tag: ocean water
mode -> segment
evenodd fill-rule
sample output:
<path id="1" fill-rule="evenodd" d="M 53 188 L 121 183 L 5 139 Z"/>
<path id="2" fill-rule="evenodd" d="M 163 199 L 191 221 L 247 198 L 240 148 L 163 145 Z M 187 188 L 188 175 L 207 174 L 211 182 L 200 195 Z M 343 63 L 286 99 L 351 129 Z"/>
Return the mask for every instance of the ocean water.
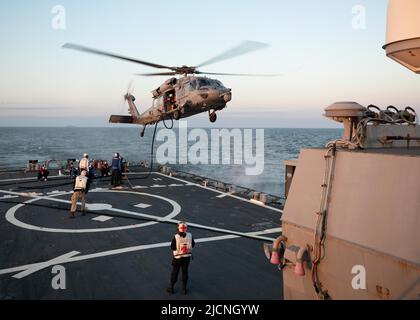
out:
<path id="1" fill-rule="evenodd" d="M 73 158 L 80 159 L 83 153 L 87 152 L 91 159 L 103 159 L 110 160 L 115 152 L 119 152 L 125 159 L 133 163 L 138 163 L 144 160 L 150 161 L 151 142 L 154 130 L 149 127 L 144 138 L 140 138 L 139 129 L 134 127 L 88 128 L 67 127 L 61 128 L 10 128 L 2 127 L 0 131 L 0 169 L 10 169 L 25 167 L 29 160 L 36 159 L 41 162 L 49 159 L 64 160 Z M 231 165 L 221 164 L 201 164 L 195 165 L 189 164 L 168 164 L 173 168 L 244 187 L 279 196 L 284 195 L 284 160 L 298 158 L 299 150 L 303 148 L 322 147 L 326 142 L 339 138 L 342 133 L 341 129 L 264 129 L 264 171 L 258 176 L 249 176 L 245 174 L 246 163 L 234 165 L 232 158 Z M 162 146 L 162 142 L 155 142 L 155 150 Z M 255 142 L 253 146 L 245 145 L 244 148 L 249 148 L 255 152 Z M 211 141 L 208 142 L 208 153 L 210 158 Z M 210 138 L 210 129 L 204 129 L 207 133 Z M 231 157 L 233 158 L 234 151 L 232 143 Z M 188 148 L 196 142 L 189 141 Z M 179 153 L 179 137 L 176 148 Z M 173 132 L 179 133 L 176 127 Z M 254 139 L 256 134 L 254 129 L 253 133 Z"/>

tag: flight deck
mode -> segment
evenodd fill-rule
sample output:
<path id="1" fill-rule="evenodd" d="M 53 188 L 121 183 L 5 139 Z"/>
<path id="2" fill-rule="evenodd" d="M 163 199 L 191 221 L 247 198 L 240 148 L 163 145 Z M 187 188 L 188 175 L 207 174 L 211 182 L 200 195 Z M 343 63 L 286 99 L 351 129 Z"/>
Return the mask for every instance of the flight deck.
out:
<path id="1" fill-rule="evenodd" d="M 75 219 L 70 219 L 69 214 L 72 180 L 67 176 L 51 176 L 46 182 L 40 182 L 33 176 L 19 172 L 0 172 L 0 299 L 130 299 L 163 300 L 195 299 L 206 300 L 227 300 L 238 299 L 273 300 L 282 299 L 282 276 L 276 265 L 270 264 L 263 252 L 263 243 L 272 241 L 281 234 L 280 218 L 282 212 L 279 208 L 258 205 L 246 199 L 206 187 L 193 182 L 155 172 L 148 174 L 132 168 L 120 188 L 111 188 L 109 177 L 94 179 L 87 195 L 87 213 L 84 217 L 78 210 Z M 181 274 L 172 296 L 165 291 L 170 279 L 172 254 L 169 243 L 176 232 L 176 221 L 186 221 L 196 242 L 189 271 L 188 295 L 181 295 Z M 65 289 L 54 288 L 54 280 L 64 269 Z"/>

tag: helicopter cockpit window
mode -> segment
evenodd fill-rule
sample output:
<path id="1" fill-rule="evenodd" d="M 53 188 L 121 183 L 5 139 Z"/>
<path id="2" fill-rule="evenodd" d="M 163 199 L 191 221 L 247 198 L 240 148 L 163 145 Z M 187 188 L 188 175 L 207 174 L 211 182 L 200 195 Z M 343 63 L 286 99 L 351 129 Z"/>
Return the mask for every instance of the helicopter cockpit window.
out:
<path id="1" fill-rule="evenodd" d="M 190 83 L 189 88 L 190 91 L 194 91 L 195 90 L 197 86 L 197 82 L 196 80 L 192 80 Z"/>
<path id="2" fill-rule="evenodd" d="M 206 79 L 199 79 L 199 87 L 202 88 L 200 87 L 210 86 L 210 84 L 208 80 Z"/>
<path id="3" fill-rule="evenodd" d="M 216 87 L 219 88 L 224 88 L 224 85 L 218 80 L 214 80 L 215 84 Z"/>

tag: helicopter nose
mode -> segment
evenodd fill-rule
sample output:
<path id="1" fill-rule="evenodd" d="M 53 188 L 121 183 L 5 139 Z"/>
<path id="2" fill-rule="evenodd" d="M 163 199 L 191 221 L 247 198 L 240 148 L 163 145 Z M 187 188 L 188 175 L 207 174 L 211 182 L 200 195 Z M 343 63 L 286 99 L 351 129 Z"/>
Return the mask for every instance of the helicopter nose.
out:
<path id="1" fill-rule="evenodd" d="M 231 91 L 229 91 L 227 92 L 222 95 L 223 99 L 226 103 L 230 101 L 231 101 L 232 97 L 232 95 Z"/>

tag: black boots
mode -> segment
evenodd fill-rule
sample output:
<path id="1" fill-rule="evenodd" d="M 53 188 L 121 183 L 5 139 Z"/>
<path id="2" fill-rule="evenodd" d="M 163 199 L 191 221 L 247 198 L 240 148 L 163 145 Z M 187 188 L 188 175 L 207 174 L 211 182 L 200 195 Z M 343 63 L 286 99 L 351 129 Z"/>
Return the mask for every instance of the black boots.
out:
<path id="1" fill-rule="evenodd" d="M 168 292 L 170 294 L 174 294 L 174 288 L 170 286 L 167 289 L 166 287 L 166 292 Z M 186 288 L 184 287 L 182 290 L 182 294 L 185 295 L 187 295 L 188 292 Z"/>

